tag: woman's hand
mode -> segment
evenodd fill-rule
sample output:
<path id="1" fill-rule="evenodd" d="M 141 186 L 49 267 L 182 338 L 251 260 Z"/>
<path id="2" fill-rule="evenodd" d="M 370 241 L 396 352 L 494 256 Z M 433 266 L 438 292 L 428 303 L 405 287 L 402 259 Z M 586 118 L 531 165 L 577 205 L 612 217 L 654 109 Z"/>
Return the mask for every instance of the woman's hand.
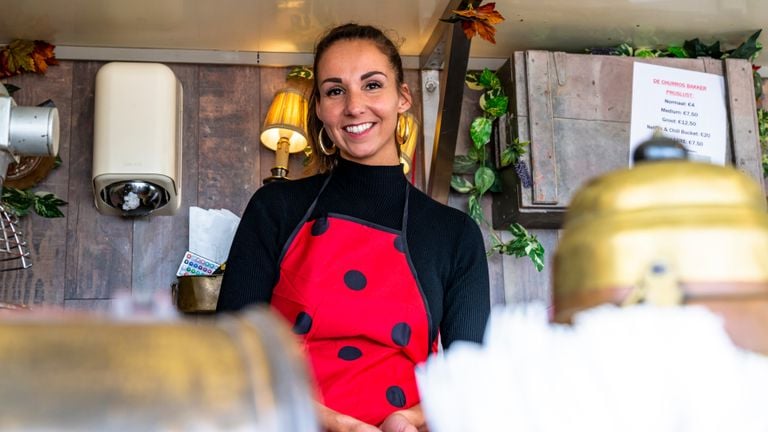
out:
<path id="1" fill-rule="evenodd" d="M 325 432 L 381 432 L 381 429 L 369 424 L 363 422 L 353 417 L 340 413 L 325 406 L 319 403 L 316 403 L 317 412 L 322 426 Z"/>
<path id="2" fill-rule="evenodd" d="M 381 431 L 386 432 L 427 432 L 428 430 L 423 413 L 419 404 L 405 410 L 396 411 L 389 415 L 380 426 Z"/>

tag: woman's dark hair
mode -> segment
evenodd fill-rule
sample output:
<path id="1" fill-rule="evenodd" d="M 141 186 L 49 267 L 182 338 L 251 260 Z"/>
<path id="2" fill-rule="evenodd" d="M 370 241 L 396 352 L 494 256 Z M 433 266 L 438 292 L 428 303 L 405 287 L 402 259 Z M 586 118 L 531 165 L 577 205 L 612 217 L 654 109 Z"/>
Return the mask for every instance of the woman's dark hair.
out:
<path id="1" fill-rule="evenodd" d="M 332 170 L 336 163 L 338 155 L 338 151 L 332 156 L 325 155 L 320 149 L 318 143 L 318 137 L 323 125 L 317 116 L 315 108 L 320 96 L 317 73 L 319 63 L 326 51 L 336 42 L 347 40 L 365 40 L 373 42 L 388 59 L 393 69 L 396 73 L 396 83 L 399 90 L 404 82 L 404 74 L 401 57 L 395 44 L 379 29 L 373 26 L 348 23 L 331 29 L 320 39 L 315 48 L 315 54 L 313 68 L 315 76 L 309 100 L 309 104 L 307 124 L 308 138 L 312 151 L 312 159 L 309 167 L 311 171 L 324 172 Z M 331 138 L 323 131 L 323 141 L 327 148 L 331 144 Z"/>

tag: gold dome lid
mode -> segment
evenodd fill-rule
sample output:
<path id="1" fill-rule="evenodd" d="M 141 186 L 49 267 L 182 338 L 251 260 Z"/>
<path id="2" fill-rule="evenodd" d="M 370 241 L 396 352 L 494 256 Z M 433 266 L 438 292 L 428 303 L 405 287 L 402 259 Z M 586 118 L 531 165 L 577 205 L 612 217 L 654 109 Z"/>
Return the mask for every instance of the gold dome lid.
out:
<path id="1" fill-rule="evenodd" d="M 731 209 L 735 208 L 757 212 L 766 212 L 766 201 L 758 184 L 748 176 L 732 168 L 703 163 L 671 160 L 640 164 L 631 169 L 616 171 L 594 179 L 577 192 L 570 205 L 565 218 L 564 229 L 570 229 L 587 219 L 609 217 L 613 215 L 650 211 L 656 212 L 670 211 L 675 212 L 681 209 L 692 212 L 691 217 L 695 217 L 697 207 L 710 211 L 720 207 Z"/>
<path id="2" fill-rule="evenodd" d="M 683 289 L 697 286 L 699 295 L 721 294 L 719 286 L 737 284 L 742 293 L 768 295 L 768 216 L 765 198 L 759 185 L 745 174 L 733 168 L 686 161 L 660 161 L 640 164 L 633 168 L 609 173 L 590 182 L 575 195 L 567 212 L 560 241 L 554 257 L 553 273 L 556 320 L 567 321 L 574 312 L 605 302 L 621 303 L 654 272 L 664 273 Z M 690 290 L 683 296 L 690 297 L 698 294 Z"/>

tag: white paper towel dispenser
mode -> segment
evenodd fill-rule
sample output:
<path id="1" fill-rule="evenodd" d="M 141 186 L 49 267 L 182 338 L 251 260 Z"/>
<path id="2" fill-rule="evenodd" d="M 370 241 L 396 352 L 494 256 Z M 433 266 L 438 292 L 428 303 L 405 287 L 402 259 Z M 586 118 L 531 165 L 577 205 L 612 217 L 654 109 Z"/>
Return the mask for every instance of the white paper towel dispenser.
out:
<path id="1" fill-rule="evenodd" d="M 111 62 L 101 67 L 96 74 L 94 116 L 94 140 L 92 176 L 96 208 L 103 214 L 128 216 L 159 215 L 172 215 L 179 209 L 181 200 L 182 152 L 182 126 L 183 92 L 181 84 L 169 67 L 156 63 Z"/>

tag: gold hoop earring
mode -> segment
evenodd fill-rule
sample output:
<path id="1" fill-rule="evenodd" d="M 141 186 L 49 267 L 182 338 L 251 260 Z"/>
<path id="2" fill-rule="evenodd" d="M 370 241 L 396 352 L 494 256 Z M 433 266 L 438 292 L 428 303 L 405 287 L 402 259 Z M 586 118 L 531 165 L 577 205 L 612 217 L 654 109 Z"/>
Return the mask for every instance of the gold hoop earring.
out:
<path id="1" fill-rule="evenodd" d="M 411 123 L 408 118 L 409 114 L 405 113 L 399 113 L 397 119 L 396 136 L 396 140 L 399 146 L 401 146 L 409 140 L 412 131 Z"/>
<path id="2" fill-rule="evenodd" d="M 331 146 L 330 149 L 325 146 L 323 142 L 323 137 L 322 137 L 324 130 L 324 125 L 320 130 L 318 134 L 318 145 L 322 153 L 326 155 L 327 156 L 331 156 L 336 153 L 337 149 L 338 148 L 334 145 Z"/>

